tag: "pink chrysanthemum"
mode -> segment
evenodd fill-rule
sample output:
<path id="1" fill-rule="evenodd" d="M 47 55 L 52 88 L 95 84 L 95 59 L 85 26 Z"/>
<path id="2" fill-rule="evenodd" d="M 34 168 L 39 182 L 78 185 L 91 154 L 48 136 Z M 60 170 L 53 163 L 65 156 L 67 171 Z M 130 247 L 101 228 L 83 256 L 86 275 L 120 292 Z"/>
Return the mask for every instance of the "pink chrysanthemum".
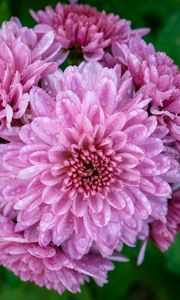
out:
<path id="1" fill-rule="evenodd" d="M 176 235 L 180 230 L 180 190 L 177 191 L 172 194 L 172 199 L 169 200 L 168 205 L 168 209 L 167 218 L 166 222 L 162 223 L 161 221 L 156 221 L 151 224 L 151 228 L 150 235 L 153 241 L 158 248 L 162 251 L 166 251 L 171 245 L 174 242 Z"/>
<path id="2" fill-rule="evenodd" d="M 89 276 L 94 278 L 98 285 L 103 285 L 107 280 L 107 272 L 113 269 L 113 266 L 110 261 L 106 260 L 94 253 L 90 253 L 80 260 L 73 260 L 64 253 L 60 248 L 48 246 L 44 248 L 39 246 L 37 242 L 32 240 L 36 240 L 34 236 L 29 237 L 26 233 L 14 233 L 14 223 L 2 216 L 0 216 L 0 264 L 8 268 L 21 278 L 24 281 L 31 281 L 35 283 L 40 287 L 45 286 L 49 289 L 54 289 L 61 294 L 66 290 L 68 290 L 74 293 L 80 290 L 80 284 L 88 280 Z"/>
<path id="3" fill-rule="evenodd" d="M 52 31 L 43 36 L 40 41 L 37 40 L 37 36 L 33 30 L 22 27 L 17 18 L 3 24 L 0 33 L 0 132 L 6 125 L 9 129 L 14 121 L 14 125 L 18 124 L 20 120 L 22 120 L 28 107 L 29 100 L 28 93 L 33 86 L 37 85 L 40 79 L 52 72 L 57 68 L 55 63 L 47 62 L 48 58 L 56 52 L 51 46 L 54 40 L 54 35 Z M 43 54 L 47 58 L 43 60 Z"/>
<path id="4" fill-rule="evenodd" d="M 148 234 L 148 223 L 155 219 L 164 221 L 167 210 L 167 200 L 171 193 L 171 188 L 163 177 L 166 173 L 171 171 L 171 177 L 176 176 L 173 159 L 163 154 L 164 147 L 159 135 L 155 116 L 148 117 L 148 113 L 143 108 L 151 100 L 145 99 L 141 92 L 134 93 L 131 77 L 127 71 L 121 78 L 119 66 L 113 69 L 104 68 L 98 63 L 85 63 L 78 67 L 68 67 L 64 73 L 60 72 L 48 78 L 44 84 L 51 90 L 52 97 L 40 88 L 34 88 L 31 92 L 31 104 L 34 118 L 31 124 L 24 125 L 20 130 L 18 137 L 9 144 L 0 146 L 1 168 L 0 204 L 3 214 L 16 220 L 15 231 L 20 232 L 24 230 L 31 232 L 37 231 L 40 246 L 46 246 L 52 243 L 63 248 L 72 258 L 79 259 L 89 251 L 92 247 L 100 251 L 102 255 L 107 256 L 111 255 L 115 249 L 121 250 L 123 242 L 131 246 L 135 245 L 137 238 L 144 239 Z M 57 102 L 54 101 L 55 93 Z"/>
<path id="5" fill-rule="evenodd" d="M 115 43 L 113 49 L 113 53 L 116 58 L 116 62 L 120 62 L 127 67 L 131 74 L 135 83 L 136 89 L 144 87 L 145 93 L 147 97 L 153 98 L 149 107 L 151 114 L 156 115 L 160 124 L 168 128 L 170 135 L 177 143 L 178 148 L 180 149 L 180 72 L 178 68 L 166 54 L 161 52 L 156 52 L 154 48 L 151 44 L 147 45 L 144 41 L 136 38 L 130 38 L 128 46 Z M 112 63 L 111 57 L 108 61 Z"/>
<path id="6" fill-rule="evenodd" d="M 94 8 L 88 5 L 69 4 L 69 5 L 58 3 L 54 11 L 51 7 L 47 7 L 45 11 L 31 12 L 33 17 L 40 24 L 35 28 L 38 33 L 43 33 L 53 29 L 56 36 L 56 41 L 58 41 L 62 47 L 62 56 L 66 57 L 69 53 L 77 58 L 78 54 L 84 54 L 84 58 L 87 60 L 100 60 L 103 56 L 105 50 L 110 49 L 113 42 L 117 41 L 120 43 L 127 43 L 130 36 L 135 35 L 141 36 L 146 34 L 149 30 L 145 29 L 133 30 L 130 27 L 130 22 L 120 18 L 112 14 L 107 14 L 104 12 L 99 12 Z"/>

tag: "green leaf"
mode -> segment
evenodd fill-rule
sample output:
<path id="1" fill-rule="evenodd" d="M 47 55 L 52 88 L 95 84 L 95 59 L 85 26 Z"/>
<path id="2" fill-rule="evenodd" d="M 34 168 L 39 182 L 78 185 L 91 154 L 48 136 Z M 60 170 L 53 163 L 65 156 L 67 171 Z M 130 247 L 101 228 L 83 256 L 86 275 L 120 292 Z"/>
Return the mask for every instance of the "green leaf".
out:
<path id="1" fill-rule="evenodd" d="M 81 287 L 81 292 L 76 294 L 77 295 L 73 295 L 72 297 L 72 300 L 93 300 L 93 298 L 91 298 L 90 287 L 92 285 L 85 284 L 85 285 Z"/>
<path id="2" fill-rule="evenodd" d="M 10 18 L 11 14 L 9 2 L 9 0 L 5 0 L 7 1 L 0 1 L 0 25 L 4 20 L 8 20 Z"/>
<path id="3" fill-rule="evenodd" d="M 116 263 L 116 265 L 115 270 L 111 271 L 109 274 L 108 282 L 103 288 L 98 290 L 97 292 L 98 292 L 96 299 L 112 299 L 112 294 L 113 296 L 113 300 L 118 300 L 126 294 L 130 287 L 134 282 L 136 279 L 136 273 L 134 272 L 134 268 L 132 263 L 124 263 L 118 262 L 120 263 Z"/>
<path id="4" fill-rule="evenodd" d="M 43 288 L 36 287 L 34 284 L 29 283 L 25 283 L 21 282 L 15 287 L 14 288 L 10 287 L 5 287 L 1 290 L 0 295 L 0 299 L 3 300 L 19 300 L 23 299 L 30 300 L 38 300 L 42 299 L 51 300 L 60 300 L 58 299 L 65 300 L 69 300 L 70 294 L 71 293 L 65 293 L 61 296 L 56 293 L 55 291 L 48 291 L 47 289 Z"/>
<path id="5" fill-rule="evenodd" d="M 169 270 L 174 272 L 180 275 L 180 232 L 177 236 L 176 241 L 171 247 L 167 253 L 166 252 L 167 261 L 167 265 Z"/>
<path id="6" fill-rule="evenodd" d="M 172 15 L 170 17 L 167 21 L 166 25 L 164 27 L 159 33 L 156 39 L 156 45 L 158 50 L 162 51 L 167 52 L 168 55 L 173 58 L 176 64 L 180 65 L 180 10 L 178 11 Z"/>

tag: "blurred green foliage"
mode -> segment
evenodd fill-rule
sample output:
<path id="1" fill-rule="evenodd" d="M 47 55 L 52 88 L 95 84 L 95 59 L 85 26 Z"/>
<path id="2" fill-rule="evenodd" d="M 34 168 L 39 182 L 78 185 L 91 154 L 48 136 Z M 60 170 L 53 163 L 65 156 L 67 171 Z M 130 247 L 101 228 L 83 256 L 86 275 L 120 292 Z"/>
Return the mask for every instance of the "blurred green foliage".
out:
<path id="1" fill-rule="evenodd" d="M 129 263 L 116 263 L 116 269 L 109 274 L 109 283 L 102 288 L 98 288 L 93 281 L 89 284 L 82 287 L 82 293 L 74 295 L 67 292 L 61 297 L 55 292 L 40 288 L 30 283 L 23 283 L 10 272 L 0 267 L 0 300 L 55 300 L 59 299 L 64 300 L 110 300 L 180 300 L 180 235 L 178 235 L 176 242 L 166 254 L 162 254 L 149 242 L 144 263 L 139 267 L 136 266 L 137 249 L 125 249 L 125 253 L 129 255 L 131 259 Z M 100 10 L 104 10 L 118 14 L 123 18 L 131 19 L 133 28 L 144 27 L 149 27 L 153 30 L 146 38 L 147 42 L 152 42 L 158 50 L 167 52 L 173 58 L 176 63 L 180 65 L 180 0 L 110 0 L 82 0 L 81 3 L 88 3 L 96 7 Z M 13 0 L 0 0 L 0 22 L 6 20 L 12 16 L 18 16 L 24 26 L 32 26 L 35 24 L 29 14 L 30 7 L 35 10 L 42 9 L 47 5 L 54 5 L 58 2 L 54 0 L 21 0 L 17 1 Z"/>

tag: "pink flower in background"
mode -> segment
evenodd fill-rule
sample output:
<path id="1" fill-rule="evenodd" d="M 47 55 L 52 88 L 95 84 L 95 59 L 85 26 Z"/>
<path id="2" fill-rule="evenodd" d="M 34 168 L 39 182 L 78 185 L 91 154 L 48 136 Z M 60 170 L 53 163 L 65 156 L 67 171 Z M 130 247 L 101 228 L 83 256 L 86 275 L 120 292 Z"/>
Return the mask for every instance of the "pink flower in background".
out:
<path id="1" fill-rule="evenodd" d="M 37 36 L 33 30 L 22 27 L 17 19 L 12 19 L 11 21 L 3 23 L 2 28 L 0 31 L 0 129 L 1 131 L 6 127 L 10 128 L 11 125 L 18 125 L 22 123 L 22 118 L 25 122 L 25 114 L 28 107 L 29 101 L 28 93 L 32 87 L 37 85 L 41 78 L 55 71 L 57 67 L 56 63 L 48 62 L 41 57 L 46 53 L 46 57 L 48 60 L 48 49 L 54 41 L 54 34 L 51 32 L 47 33 L 40 41 L 37 40 Z M 0 136 L 4 137 L 2 131 Z M 51 53 L 52 55 L 52 48 Z"/>
<path id="2" fill-rule="evenodd" d="M 107 272 L 113 269 L 113 266 L 111 262 L 94 253 L 88 253 L 81 261 L 73 260 L 64 253 L 60 248 L 50 247 L 40 247 L 37 242 L 33 241 L 34 237 L 29 238 L 26 233 L 15 233 L 14 228 L 14 223 L 1 215 L 0 218 L 0 264 L 6 267 L 12 271 L 24 281 L 32 281 L 41 287 L 44 286 L 49 289 L 54 289 L 61 294 L 66 290 L 68 290 L 74 293 L 80 290 L 80 286 L 84 281 L 88 281 L 89 276 L 94 278 L 97 284 L 101 286 L 107 282 Z"/>
<path id="3" fill-rule="evenodd" d="M 99 12 L 94 8 L 88 5 L 69 4 L 69 5 L 58 3 L 54 11 L 50 6 L 46 7 L 45 11 L 31 12 L 32 16 L 39 24 L 35 28 L 36 32 L 42 33 L 54 30 L 56 37 L 56 41 L 58 41 L 62 48 L 62 57 L 69 54 L 77 58 L 78 55 L 83 54 L 86 60 L 98 60 L 102 59 L 105 50 L 110 49 L 113 42 L 126 43 L 129 39 L 129 37 L 134 35 L 141 36 L 149 32 L 150 31 L 146 29 L 132 30 L 130 26 L 130 22 L 120 18 L 112 14 L 107 14 L 104 12 Z"/>
<path id="4" fill-rule="evenodd" d="M 20 41 L 28 47 L 31 51 L 32 60 L 33 62 L 37 59 L 39 59 L 49 61 L 59 61 L 59 54 L 60 46 L 55 43 L 55 38 L 54 34 L 52 30 L 47 33 L 42 35 L 41 38 L 35 33 L 34 29 L 27 28 L 22 26 L 18 18 L 13 17 L 10 21 L 6 22 L 3 22 L 1 27 L 0 30 L 0 35 L 8 44 L 11 49 L 14 45 L 17 40 Z"/>
<path id="5" fill-rule="evenodd" d="M 150 235 L 155 245 L 162 251 L 166 251 L 171 245 L 174 241 L 176 237 L 176 235 L 180 230 L 180 190 L 178 190 L 173 193 L 172 197 L 173 198 L 169 200 L 168 205 L 167 220 L 166 222 L 156 221 L 151 224 L 151 228 Z"/>
<path id="6" fill-rule="evenodd" d="M 149 108 L 152 115 L 156 115 L 160 124 L 168 128 L 170 135 L 177 143 L 178 148 L 180 148 L 180 72 L 177 66 L 173 63 L 172 59 L 162 52 L 156 52 L 154 48 L 151 44 L 147 45 L 144 41 L 136 38 L 131 38 L 128 45 L 114 44 L 112 52 L 115 58 L 114 63 L 118 62 L 126 66 L 131 73 L 134 82 L 137 89 L 144 87 L 144 92 L 146 96 L 152 98 Z M 110 56 L 107 60 L 111 65 L 113 60 Z"/>
<path id="7" fill-rule="evenodd" d="M 93 248 L 99 251 L 104 256 L 110 256 L 115 249 L 121 250 L 123 243 L 133 247 L 138 238 L 145 239 L 148 235 L 149 222 L 155 219 L 165 222 L 167 210 L 167 200 L 171 193 L 171 189 L 167 181 L 162 177 L 175 166 L 173 157 L 163 154 L 164 147 L 158 132 L 156 118 L 149 115 L 143 108 L 149 103 L 150 99 L 145 98 L 142 92 L 134 93 L 132 79 L 128 72 L 121 77 L 119 67 L 112 69 L 104 68 L 98 63 L 85 63 L 77 67 L 68 67 L 64 72 L 50 76 L 44 84 L 51 87 L 51 94 L 56 95 L 56 100 L 40 88 L 35 88 L 31 91 L 30 100 L 34 118 L 31 124 L 24 125 L 20 130 L 19 140 L 0 146 L 1 168 L 1 183 L 0 187 L 1 209 L 3 214 L 16 220 L 15 231 L 37 232 L 39 244 L 45 247 L 52 243 L 57 246 L 62 246 L 63 251 L 75 259 L 80 259 Z M 177 177 L 174 168 L 171 175 Z"/>

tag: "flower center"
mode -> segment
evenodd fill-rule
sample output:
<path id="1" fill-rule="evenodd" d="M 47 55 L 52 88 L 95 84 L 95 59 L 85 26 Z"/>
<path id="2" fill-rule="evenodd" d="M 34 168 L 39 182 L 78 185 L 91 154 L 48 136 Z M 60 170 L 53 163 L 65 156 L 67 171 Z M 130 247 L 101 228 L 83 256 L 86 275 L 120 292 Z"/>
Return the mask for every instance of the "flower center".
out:
<path id="1" fill-rule="evenodd" d="M 66 188 L 76 189 L 78 192 L 87 194 L 87 195 L 91 194 L 93 195 L 97 192 L 103 192 L 104 188 L 106 190 L 113 180 L 114 174 L 114 167 L 115 165 L 111 157 L 104 155 L 102 150 L 93 151 L 85 150 L 79 150 L 79 149 L 72 153 L 71 152 L 71 156 L 67 161 L 66 159 L 64 163 L 67 168 L 67 173 L 64 183 L 66 186 Z"/>

